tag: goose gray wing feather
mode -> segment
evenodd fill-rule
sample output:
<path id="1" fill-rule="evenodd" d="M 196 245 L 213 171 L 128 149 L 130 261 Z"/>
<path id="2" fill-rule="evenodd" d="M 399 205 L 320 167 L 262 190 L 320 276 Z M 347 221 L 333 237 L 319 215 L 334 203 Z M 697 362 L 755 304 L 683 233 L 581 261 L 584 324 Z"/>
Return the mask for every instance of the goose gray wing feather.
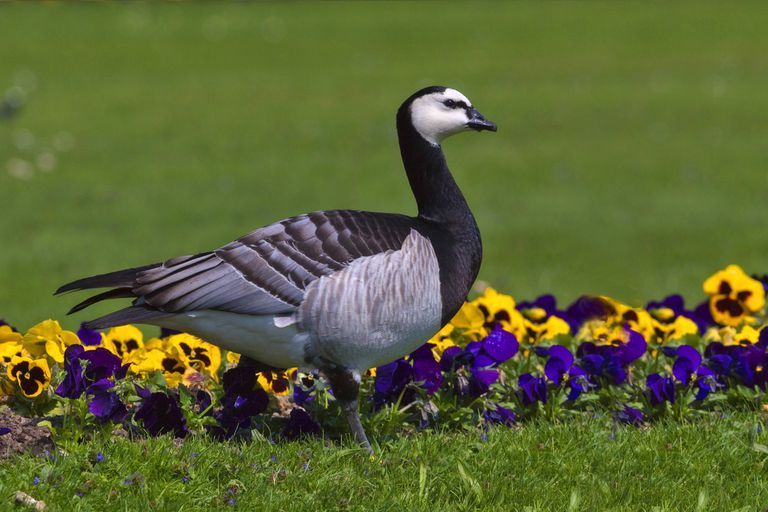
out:
<path id="1" fill-rule="evenodd" d="M 155 267 L 137 273 L 131 292 L 138 298 L 135 304 L 171 313 L 208 309 L 255 315 L 291 313 L 302 303 L 308 285 L 321 277 L 330 275 L 348 266 L 357 259 L 400 248 L 414 224 L 414 219 L 403 215 L 343 210 L 310 213 L 290 218 L 256 230 L 214 251 L 193 256 L 175 258 Z"/>

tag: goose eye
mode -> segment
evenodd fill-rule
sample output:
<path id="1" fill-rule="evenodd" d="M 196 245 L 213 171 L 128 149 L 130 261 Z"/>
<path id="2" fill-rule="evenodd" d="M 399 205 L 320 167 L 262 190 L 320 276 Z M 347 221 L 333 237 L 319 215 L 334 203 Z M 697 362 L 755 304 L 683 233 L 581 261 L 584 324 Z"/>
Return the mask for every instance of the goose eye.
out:
<path id="1" fill-rule="evenodd" d="M 446 100 L 444 100 L 443 103 L 446 107 L 450 108 L 454 108 L 456 107 L 456 103 L 454 100 L 448 99 Z"/>

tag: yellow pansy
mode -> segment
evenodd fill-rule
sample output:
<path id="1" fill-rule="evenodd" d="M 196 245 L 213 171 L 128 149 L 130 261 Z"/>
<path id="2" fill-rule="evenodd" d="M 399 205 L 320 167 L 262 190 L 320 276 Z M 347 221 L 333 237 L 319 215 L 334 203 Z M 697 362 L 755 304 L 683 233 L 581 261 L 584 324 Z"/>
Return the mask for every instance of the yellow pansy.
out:
<path id="1" fill-rule="evenodd" d="M 559 317 L 553 315 L 540 322 L 536 322 L 526 319 L 526 330 L 530 343 L 535 344 L 546 340 L 550 340 L 560 335 L 570 334 L 570 326 L 566 321 Z"/>
<path id="2" fill-rule="evenodd" d="M 189 334 L 182 333 L 171 336 L 167 339 L 169 344 L 179 349 L 179 354 L 185 365 L 197 371 L 208 375 L 217 381 L 217 372 L 221 364 L 221 352 L 218 347 Z"/>
<path id="3" fill-rule="evenodd" d="M 21 334 L 15 331 L 8 325 L 0 325 L 0 344 L 8 342 L 21 342 L 22 338 Z"/>
<path id="4" fill-rule="evenodd" d="M 14 330 L 8 325 L 0 325 L 0 363 L 8 363 L 13 356 L 30 356 L 24 349 L 22 342 L 22 335 Z"/>
<path id="5" fill-rule="evenodd" d="M 590 320 L 583 325 L 578 334 L 578 338 L 586 341 L 590 341 L 598 345 L 605 345 L 618 346 L 626 342 L 628 334 L 624 326 L 611 323 L 601 320 Z"/>
<path id="6" fill-rule="evenodd" d="M 10 380 L 17 382 L 23 395 L 28 398 L 33 398 L 38 396 L 50 385 L 51 379 L 50 369 L 47 360 L 44 358 L 34 359 L 26 357 L 13 357 L 7 368 L 7 375 Z"/>
<path id="7" fill-rule="evenodd" d="M 233 365 L 237 365 L 239 363 L 241 355 L 235 352 L 229 351 L 226 354 L 226 358 L 227 362 Z"/>
<path id="8" fill-rule="evenodd" d="M 679 340 L 686 336 L 698 334 L 699 331 L 698 326 L 694 321 L 687 317 L 680 315 L 675 318 L 673 322 L 665 324 L 656 323 L 656 331 L 661 333 L 660 340 L 664 343 L 674 340 Z"/>
<path id="9" fill-rule="evenodd" d="M 427 342 L 433 345 L 432 351 L 437 361 L 439 361 L 445 349 L 451 346 L 455 346 L 456 344 L 452 337 L 456 329 L 453 324 L 449 323 L 444 327 Z"/>
<path id="10" fill-rule="evenodd" d="M 645 310 L 641 308 L 633 308 L 616 300 L 606 296 L 601 296 L 600 299 L 608 306 L 609 316 L 606 320 L 610 323 L 622 326 L 626 326 L 642 335 L 646 340 L 651 339 L 655 332 L 653 321 L 651 315 Z"/>
<path id="11" fill-rule="evenodd" d="M 761 329 L 756 329 L 748 325 L 744 325 L 740 329 L 730 326 L 715 328 L 708 330 L 705 336 L 705 341 L 716 341 L 728 346 L 746 346 L 754 344 L 759 341 Z"/>
<path id="12" fill-rule="evenodd" d="M 473 303 L 465 302 L 460 310 L 452 319 L 449 323 L 455 328 L 461 330 L 462 334 L 472 339 L 479 339 L 485 337 L 487 333 L 485 326 L 485 317 L 480 309 Z"/>
<path id="13" fill-rule="evenodd" d="M 262 388 L 269 393 L 277 395 L 287 395 L 289 392 L 289 380 L 287 375 L 296 370 L 295 368 L 287 370 L 284 372 L 258 372 L 258 381 Z"/>
<path id="14" fill-rule="evenodd" d="M 103 346 L 124 360 L 126 360 L 130 354 L 144 347 L 142 332 L 136 327 L 132 325 L 126 325 L 112 328 L 103 336 L 102 341 Z"/>
<path id="15" fill-rule="evenodd" d="M 746 274 L 739 265 L 729 265 L 724 269 L 717 272 L 706 280 L 703 285 L 703 289 L 710 297 L 710 311 L 715 321 L 722 325 L 736 326 L 743 322 L 751 323 L 755 320 L 751 315 L 763 309 L 765 305 L 765 290 L 761 282 L 752 278 Z"/>
<path id="16" fill-rule="evenodd" d="M 13 341 L 7 341 L 5 342 L 0 342 L 0 363 L 9 363 L 13 357 L 30 357 L 30 354 L 25 350 L 23 345 L 21 342 Z"/>
<path id="17" fill-rule="evenodd" d="M 34 357 L 39 358 L 47 354 L 55 362 L 62 364 L 64 360 L 63 354 L 67 347 L 76 344 L 80 344 L 80 340 L 74 332 L 63 330 L 58 321 L 48 319 L 31 328 L 23 337 L 22 342 L 26 350 Z"/>
<path id="18" fill-rule="evenodd" d="M 488 287 L 481 296 L 472 301 L 471 304 L 477 307 L 483 315 L 485 331 L 483 335 L 486 335 L 495 325 L 499 325 L 505 330 L 512 333 L 520 340 L 526 333 L 524 319 L 521 313 L 516 308 L 516 303 L 513 297 L 509 295 L 498 293 L 495 289 Z"/>

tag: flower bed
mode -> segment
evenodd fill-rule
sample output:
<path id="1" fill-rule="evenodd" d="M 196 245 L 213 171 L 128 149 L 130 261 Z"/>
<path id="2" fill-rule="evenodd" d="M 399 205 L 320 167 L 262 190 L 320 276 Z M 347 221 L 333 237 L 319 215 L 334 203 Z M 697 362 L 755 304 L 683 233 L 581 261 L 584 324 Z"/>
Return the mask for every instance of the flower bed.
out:
<path id="1" fill-rule="evenodd" d="M 512 425 L 537 416 L 552 417 L 609 411 L 619 423 L 639 425 L 670 414 L 677 418 L 735 409 L 758 410 L 768 408 L 768 332 L 765 305 L 768 277 L 749 276 L 735 264 L 709 277 L 702 286 L 708 298 L 690 310 L 678 294 L 636 309 L 607 297 L 582 297 L 562 310 L 550 294 L 523 303 L 489 288 L 463 308 L 433 339 L 406 357 L 369 371 L 363 383 L 361 410 L 367 424 L 380 434 L 430 428 L 486 428 L 491 424 Z M 46 320 L 22 334 L 6 323 L 0 323 L 0 397 L 16 414 L 41 418 L 57 440 L 80 441 L 98 433 L 129 435 L 204 434 L 223 439 L 258 431 L 269 438 L 292 438 L 332 431 L 343 432 L 332 392 L 318 375 L 292 369 L 279 373 L 255 371 L 237 364 L 240 357 L 185 333 L 162 332 L 160 337 L 148 339 L 135 326 L 123 326 L 101 333 L 81 328 L 77 333 L 65 330 L 55 320 Z M 13 427 L 0 424 L 0 438 L 14 435 Z"/>

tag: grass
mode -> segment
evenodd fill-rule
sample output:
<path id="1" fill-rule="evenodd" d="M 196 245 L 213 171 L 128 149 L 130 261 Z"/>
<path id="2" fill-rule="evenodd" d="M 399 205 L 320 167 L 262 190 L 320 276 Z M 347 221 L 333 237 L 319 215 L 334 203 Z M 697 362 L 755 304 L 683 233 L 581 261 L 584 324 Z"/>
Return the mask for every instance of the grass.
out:
<path id="1" fill-rule="evenodd" d="M 499 506 L 516 511 L 564 511 L 587 510 L 614 511 L 762 511 L 768 502 L 766 432 L 755 435 L 755 422 L 747 416 L 714 421 L 658 424 L 647 430 L 628 428 L 613 429 L 605 418 L 557 424 L 533 422 L 518 430 L 492 430 L 485 440 L 476 433 L 425 433 L 385 441 L 375 459 L 350 446 L 309 441 L 272 445 L 263 441 L 250 443 L 214 443 L 195 438 L 179 444 L 166 437 L 137 442 L 111 440 L 75 446 L 69 454 L 49 463 L 41 457 L 23 456 L 11 465 L 0 465 L 0 497 L 22 490 L 47 503 L 52 510 L 207 510 L 229 508 L 228 500 L 236 498 L 235 510 L 488 510 Z M 103 452 L 103 462 L 95 462 L 98 452 Z"/>
<path id="2" fill-rule="evenodd" d="M 597 3 L 399 3 L 124 5 L 3 5 L 0 9 L 0 91 L 34 76 L 37 84 L 20 116 L 0 122 L 0 315 L 22 328 L 48 317 L 61 318 L 74 299 L 54 299 L 50 294 L 59 284 L 78 277 L 216 247 L 256 227 L 302 211 L 337 207 L 409 212 L 415 210 L 400 167 L 393 124 L 394 108 L 413 90 L 431 83 L 449 84 L 465 92 L 500 129 L 499 133 L 456 137 L 445 144 L 450 163 L 475 212 L 484 237 L 485 257 L 481 278 L 521 299 L 551 291 L 567 301 L 582 293 L 605 293 L 635 304 L 675 291 L 697 298 L 704 277 L 734 261 L 757 273 L 768 271 L 768 231 L 764 230 L 768 192 L 766 12 L 758 3 Z M 496 431 L 483 443 L 475 433 L 427 434 L 388 441 L 373 462 L 351 449 L 313 443 L 245 446 L 194 439 L 177 449 L 170 440 L 100 442 L 75 447 L 53 464 L 32 456 L 0 464 L 0 496 L 25 489 L 55 509 L 209 509 L 226 504 L 226 488 L 236 479 L 238 508 L 481 509 L 503 504 L 517 510 L 753 510 L 768 502 L 764 476 L 766 455 L 751 448 L 748 433 L 756 416 L 699 424 L 659 424 L 647 431 L 619 430 L 613 440 L 606 419 L 584 424 L 534 424 L 517 431 Z M 71 150 L 58 152 L 56 169 L 17 179 L 5 170 L 15 158 L 33 163 L 63 133 L 75 141 Z M 66 321 L 67 327 L 108 310 L 109 305 Z M 136 473 L 143 475 L 143 486 L 121 483 Z M 107 459 L 94 467 L 90 461 L 100 449 Z M 45 473 L 42 484 L 34 488 L 33 477 Z M 84 497 L 72 497 L 84 485 Z"/>

